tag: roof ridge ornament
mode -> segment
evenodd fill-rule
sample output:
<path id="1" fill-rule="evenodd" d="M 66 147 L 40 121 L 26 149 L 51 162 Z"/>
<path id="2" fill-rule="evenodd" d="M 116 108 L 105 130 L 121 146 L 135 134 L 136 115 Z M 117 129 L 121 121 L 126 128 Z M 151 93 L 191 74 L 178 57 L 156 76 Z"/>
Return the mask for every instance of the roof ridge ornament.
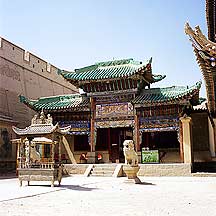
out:
<path id="1" fill-rule="evenodd" d="M 152 56 L 149 61 L 149 64 L 153 63 L 152 62 Z"/>
<path id="2" fill-rule="evenodd" d="M 52 124 L 53 120 L 53 119 L 50 114 L 47 114 L 47 118 L 43 111 L 43 108 L 41 112 L 42 113 L 35 114 L 31 121 L 31 125 L 43 124 L 54 125 Z"/>
<path id="3" fill-rule="evenodd" d="M 203 51 L 211 57 L 216 55 L 216 43 L 209 40 L 206 37 L 202 32 L 199 26 L 196 26 L 194 30 L 190 27 L 189 23 L 187 22 L 185 25 L 185 33 L 189 36 L 193 46 L 197 48 L 199 51 Z"/>
<path id="4" fill-rule="evenodd" d="M 201 31 L 199 27 L 195 27 L 193 30 L 187 22 L 185 25 L 185 32 L 189 37 L 193 47 L 196 58 L 196 60 L 200 68 L 204 78 L 206 87 L 206 94 L 207 92 L 209 110 L 212 115 L 216 115 L 216 105 L 215 100 L 216 102 L 215 85 L 215 77 L 216 57 L 216 43 L 213 41 L 207 38 Z"/>

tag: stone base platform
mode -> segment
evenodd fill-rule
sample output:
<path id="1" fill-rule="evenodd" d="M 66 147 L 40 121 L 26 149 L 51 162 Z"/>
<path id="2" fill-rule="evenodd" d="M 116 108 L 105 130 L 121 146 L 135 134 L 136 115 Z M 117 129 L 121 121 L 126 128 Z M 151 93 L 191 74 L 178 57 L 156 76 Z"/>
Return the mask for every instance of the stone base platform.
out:
<path id="1" fill-rule="evenodd" d="M 140 168 L 137 175 L 138 177 L 141 176 L 191 176 L 191 164 L 177 163 L 173 163 L 171 164 L 139 164 Z M 77 165 L 69 164 L 65 164 L 64 167 L 64 173 L 66 173 L 70 175 L 79 174 L 84 174 L 86 169 L 87 169 L 90 164 L 75 164 Z M 126 176 L 126 174 L 124 170 L 125 164 L 117 164 L 122 166 L 122 171 L 121 175 L 118 175 L 118 177 L 122 176 Z M 113 164 L 111 163 L 110 165 L 112 166 Z M 109 164 L 104 164 L 107 165 Z"/>
<path id="2" fill-rule="evenodd" d="M 140 184 L 141 182 L 139 178 L 138 179 L 137 174 L 140 168 L 139 166 L 135 166 L 125 165 L 124 164 L 123 169 L 126 174 L 126 176 L 129 178 L 124 182 L 129 183 L 131 183 Z"/>

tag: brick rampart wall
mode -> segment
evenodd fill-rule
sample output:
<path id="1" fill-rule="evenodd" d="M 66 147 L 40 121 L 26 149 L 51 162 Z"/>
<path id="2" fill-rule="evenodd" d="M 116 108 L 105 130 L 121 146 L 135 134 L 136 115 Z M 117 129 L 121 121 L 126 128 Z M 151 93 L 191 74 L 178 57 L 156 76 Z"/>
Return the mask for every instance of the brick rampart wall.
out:
<path id="1" fill-rule="evenodd" d="M 36 99 L 39 97 L 56 95 L 76 93 L 78 90 L 59 75 L 57 74 L 58 68 L 50 64 L 42 59 L 27 51 L 4 39 L 0 37 L 0 115 L 8 115 L 12 117 L 15 121 L 19 122 L 19 127 L 24 127 L 28 125 L 32 116 L 32 111 L 24 105 L 19 102 L 18 96 L 20 94 L 32 99 Z"/>

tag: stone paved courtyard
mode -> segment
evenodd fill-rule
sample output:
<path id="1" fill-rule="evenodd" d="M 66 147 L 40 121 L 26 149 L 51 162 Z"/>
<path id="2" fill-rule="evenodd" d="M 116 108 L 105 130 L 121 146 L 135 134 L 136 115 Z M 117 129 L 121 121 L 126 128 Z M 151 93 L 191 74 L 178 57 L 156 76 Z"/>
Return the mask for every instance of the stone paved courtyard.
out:
<path id="1" fill-rule="evenodd" d="M 11 216 L 19 216 L 32 215 L 36 216 L 49 215 L 55 216 L 64 215 L 87 216 L 100 215 L 104 216 L 109 215 L 128 215 L 151 216 L 176 215 L 181 216 L 194 215 L 199 216 L 216 215 L 215 203 L 216 199 L 216 177 L 141 177 L 142 184 L 138 185 L 127 183 L 125 177 L 120 178 L 104 177 L 94 177 L 72 176 L 63 178 L 61 187 L 57 187 L 51 188 L 46 182 L 43 186 L 40 182 L 32 182 L 32 186 L 27 186 L 25 181 L 23 187 L 19 187 L 19 183 L 17 178 L 0 180 L 0 215 Z"/>

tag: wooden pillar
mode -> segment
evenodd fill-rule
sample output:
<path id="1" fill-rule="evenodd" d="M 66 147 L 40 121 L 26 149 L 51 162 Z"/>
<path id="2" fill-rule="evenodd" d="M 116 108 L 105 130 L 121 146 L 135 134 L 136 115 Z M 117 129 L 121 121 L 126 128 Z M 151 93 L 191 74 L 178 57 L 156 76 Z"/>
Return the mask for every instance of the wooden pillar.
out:
<path id="1" fill-rule="evenodd" d="M 31 142 L 33 138 L 34 137 L 28 137 L 28 152 L 27 159 L 28 167 L 30 165 L 31 161 Z"/>
<path id="2" fill-rule="evenodd" d="M 54 153 L 55 143 L 56 142 L 52 141 L 51 150 L 51 162 L 54 162 Z"/>
<path id="3" fill-rule="evenodd" d="M 88 152 L 87 156 L 88 160 L 87 158 L 87 163 L 95 163 L 96 161 L 95 144 L 96 146 L 96 136 L 95 119 L 95 99 L 91 97 L 90 100 L 91 108 L 91 112 L 90 129 L 90 147 L 91 151 L 89 152 Z"/>
<path id="4" fill-rule="evenodd" d="M 96 143 L 95 142 L 96 139 L 95 134 L 96 136 L 95 129 L 95 99 L 91 97 L 90 99 L 91 107 L 91 126 L 90 131 L 91 129 L 90 134 L 91 132 L 90 138 L 91 136 L 90 142 L 91 152 L 94 152 L 95 151 L 95 147 Z"/>
<path id="5" fill-rule="evenodd" d="M 180 151 L 180 160 L 183 164 L 184 161 L 184 157 L 183 144 L 183 134 L 182 123 L 183 122 L 179 121 L 179 133 L 178 131 L 179 135 Z"/>
<path id="6" fill-rule="evenodd" d="M 215 123 L 216 119 L 210 119 L 210 117 L 208 117 L 208 127 L 209 131 L 208 129 L 209 133 L 209 145 L 211 156 L 214 157 L 216 156 L 215 153 Z"/>
<path id="7" fill-rule="evenodd" d="M 191 117 L 185 116 L 183 117 L 180 118 L 180 119 L 182 123 L 183 146 L 184 158 L 184 163 L 192 163 L 193 161 L 192 143 L 192 139 L 191 124 Z"/>
<path id="8" fill-rule="evenodd" d="M 134 131 L 135 135 L 134 137 L 135 141 L 134 139 L 135 145 L 135 147 L 136 151 L 140 151 L 140 143 L 139 128 L 139 118 L 137 114 L 136 114 L 134 118 L 136 119 L 134 119 L 135 121 L 135 127 Z"/>
<path id="9" fill-rule="evenodd" d="M 50 136 L 52 137 L 48 137 L 52 139 L 51 152 L 51 162 L 54 162 L 55 164 L 55 150 L 56 144 L 58 144 L 57 140 L 56 142 L 55 139 L 56 137 L 54 133 Z"/>

